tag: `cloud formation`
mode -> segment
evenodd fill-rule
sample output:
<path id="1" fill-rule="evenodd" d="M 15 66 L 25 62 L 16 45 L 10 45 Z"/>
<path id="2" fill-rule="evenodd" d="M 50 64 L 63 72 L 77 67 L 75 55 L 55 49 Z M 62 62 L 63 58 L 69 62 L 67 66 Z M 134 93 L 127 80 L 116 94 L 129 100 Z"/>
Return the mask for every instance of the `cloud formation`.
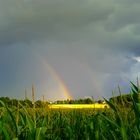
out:
<path id="1" fill-rule="evenodd" d="M 17 92 L 21 92 L 24 87 L 32 84 L 32 81 L 36 81 L 37 86 L 41 94 L 48 89 L 42 81 L 48 81 L 48 77 L 43 75 L 48 74 L 43 68 L 38 59 L 36 53 L 51 63 L 54 68 L 60 75 L 75 98 L 94 95 L 96 99 L 100 96 L 110 96 L 113 89 L 119 84 L 126 85 L 124 91 L 129 88 L 127 82 L 130 80 L 134 80 L 139 74 L 139 62 L 134 57 L 140 57 L 140 47 L 139 49 L 140 41 L 140 4 L 139 0 L 116 0 L 88 0 L 84 1 L 74 0 L 39 0 L 11 0 L 1 0 L 0 5 L 0 64 L 2 68 L 0 71 L 1 78 L 0 82 L 2 86 L 0 86 L 1 94 L 5 94 L 9 95 L 8 92 L 12 90 L 11 96 L 16 96 Z M 9 86 L 8 90 L 4 87 Z"/>

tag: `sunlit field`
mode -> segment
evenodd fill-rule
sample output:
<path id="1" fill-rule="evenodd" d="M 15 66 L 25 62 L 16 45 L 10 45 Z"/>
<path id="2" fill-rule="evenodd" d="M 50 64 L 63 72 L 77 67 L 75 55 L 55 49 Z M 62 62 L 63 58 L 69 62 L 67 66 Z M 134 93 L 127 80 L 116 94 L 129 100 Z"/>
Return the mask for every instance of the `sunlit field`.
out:
<path id="1" fill-rule="evenodd" d="M 54 104 L 47 106 L 52 109 L 101 109 L 108 108 L 110 107 L 106 104 Z"/>
<path id="2" fill-rule="evenodd" d="M 23 105 L 19 100 L 17 106 L 10 106 L 10 107 L 0 100 L 1 107 L 0 108 L 0 140 L 136 140 L 140 139 L 140 109 L 139 88 L 132 83 L 132 90 L 131 88 L 132 93 L 128 96 L 119 96 L 113 100 L 106 100 L 106 104 L 74 104 L 63 104 L 55 105 L 53 104 L 49 105 L 42 102 L 42 107 L 36 107 L 34 103 L 32 107 L 27 105 Z M 129 98 L 132 101 L 128 103 L 125 97 Z"/>

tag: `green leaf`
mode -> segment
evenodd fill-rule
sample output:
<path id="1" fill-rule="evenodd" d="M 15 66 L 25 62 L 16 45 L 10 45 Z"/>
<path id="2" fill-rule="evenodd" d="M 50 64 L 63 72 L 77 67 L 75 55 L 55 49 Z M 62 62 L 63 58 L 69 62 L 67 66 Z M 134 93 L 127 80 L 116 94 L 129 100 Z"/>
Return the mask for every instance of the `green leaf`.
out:
<path id="1" fill-rule="evenodd" d="M 33 120 L 30 118 L 31 117 L 26 115 L 26 117 L 27 125 L 30 131 L 31 134 L 34 129 L 34 125 Z"/>
<path id="2" fill-rule="evenodd" d="M 120 128 L 120 126 L 118 124 L 111 120 L 107 117 L 102 114 L 99 115 L 102 117 L 108 122 L 112 125 L 116 127 L 116 128 Z"/>
<path id="3" fill-rule="evenodd" d="M 110 107 L 112 109 L 116 112 L 117 112 L 117 110 L 115 106 L 113 105 L 115 104 L 113 104 L 109 101 L 104 98 L 104 99 L 106 102 Z"/>
<path id="4" fill-rule="evenodd" d="M 138 87 L 132 82 L 129 82 L 133 85 L 132 86 L 135 90 L 137 93 L 139 91 Z"/>
<path id="5" fill-rule="evenodd" d="M 9 134 L 9 133 L 5 127 L 4 126 L 2 130 L 4 135 L 5 140 L 11 140 Z"/>
<path id="6" fill-rule="evenodd" d="M 18 136 L 18 125 L 16 124 L 16 120 L 14 115 L 13 115 L 11 110 L 6 106 L 7 111 L 9 114 L 12 120 L 12 122 L 14 125 L 16 134 L 14 135 Z"/>
<path id="7" fill-rule="evenodd" d="M 4 102 L 0 100 L 1 105 L 4 107 L 5 107 L 5 106 Z"/>
<path id="8" fill-rule="evenodd" d="M 18 140 L 18 138 L 14 138 L 11 140 Z"/>
<path id="9" fill-rule="evenodd" d="M 45 128 L 47 127 L 39 127 L 41 128 L 36 128 L 35 140 L 40 140 L 45 139 L 45 133 L 47 129 Z"/>

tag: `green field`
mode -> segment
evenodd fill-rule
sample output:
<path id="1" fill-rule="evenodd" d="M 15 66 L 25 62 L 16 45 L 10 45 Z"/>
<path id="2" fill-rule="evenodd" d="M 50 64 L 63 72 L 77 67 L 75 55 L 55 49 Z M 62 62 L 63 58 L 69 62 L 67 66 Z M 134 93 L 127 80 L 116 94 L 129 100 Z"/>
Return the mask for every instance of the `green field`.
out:
<path id="1" fill-rule="evenodd" d="M 35 106 L 32 108 L 23 105 L 19 102 L 16 108 L 15 106 L 9 108 L 4 102 L 0 101 L 1 106 L 0 111 L 0 140 L 59 140 L 136 140 L 140 139 L 140 110 L 139 93 L 139 89 L 132 83 L 131 93 L 131 97 L 132 101 L 127 108 L 125 102 L 121 99 L 122 104 L 118 104 L 115 102 L 110 101 L 106 101 L 110 108 L 100 109 L 93 109 L 95 108 L 89 109 L 54 109 L 50 108 L 46 105 L 44 105 L 40 108 L 35 108 Z"/>

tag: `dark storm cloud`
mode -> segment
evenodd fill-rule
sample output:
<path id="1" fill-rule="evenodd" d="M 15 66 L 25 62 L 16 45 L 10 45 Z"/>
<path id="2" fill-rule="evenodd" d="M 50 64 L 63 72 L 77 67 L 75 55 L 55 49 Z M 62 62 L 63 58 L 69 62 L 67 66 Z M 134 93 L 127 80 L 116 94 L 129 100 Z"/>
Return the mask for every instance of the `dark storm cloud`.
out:
<path id="1" fill-rule="evenodd" d="M 37 61 L 35 64 L 34 59 L 33 50 L 34 50 L 47 59 L 61 75 L 75 97 L 85 96 L 86 94 L 94 92 L 100 92 L 100 95 L 110 95 L 109 91 L 113 89 L 114 86 L 120 82 L 125 85 L 122 81 L 127 81 L 123 79 L 134 79 L 139 73 L 139 62 L 132 58 L 140 55 L 140 8 L 140 2 L 137 0 L 95 0 L 19 0 L 0 0 L 0 52 L 1 66 L 6 69 L 9 69 L 8 74 L 8 78 L 1 69 L 0 75 L 5 75 L 2 77 L 6 77 L 5 82 L 16 77 L 18 82 L 19 80 L 18 76 L 23 73 L 20 80 L 23 78 L 24 84 L 27 78 L 28 79 L 28 83 L 32 81 L 31 79 L 36 79 L 36 81 L 45 75 L 45 71 L 42 72 L 40 63 Z M 34 69 L 35 75 L 28 74 L 32 71 L 31 65 Z M 15 69 L 15 64 L 19 65 L 19 70 Z M 2 47 L 9 46 L 5 52 Z M 97 85 L 91 84 L 93 82 L 94 84 L 97 78 Z M 13 60 L 20 60 L 13 64 Z M 8 58 L 2 57 L 8 54 Z M 10 56 L 17 56 L 16 59 Z M 13 49 L 9 48 L 14 45 Z M 12 49 L 13 53 L 9 53 Z M 12 78 L 9 77 L 13 74 Z M 97 97 L 96 93 L 93 94 Z M 29 62 L 28 59 L 32 59 Z M 7 66 L 3 65 L 7 64 Z M 2 83 L 1 79 L 0 83 Z"/>
<path id="2" fill-rule="evenodd" d="M 131 1 L 125 1 L 125 0 L 117 2 L 113 0 L 105 0 L 107 1 L 99 0 L 89 0 L 85 1 L 73 0 L 72 1 L 66 0 L 53 0 L 55 1 L 47 0 L 49 1 L 43 0 L 38 1 L 26 0 L 22 1 L 17 0 L 9 1 L 11 0 L 5 1 L 4 0 L 0 2 L 0 21 L 1 19 L 0 28 L 0 38 L 1 46 L 6 43 L 29 42 L 32 40 L 46 40 L 69 41 L 74 41 L 80 40 L 87 41 L 88 44 L 96 44 L 102 47 L 108 47 L 108 45 L 112 47 L 116 44 L 120 45 L 120 47 L 127 48 L 126 42 L 130 40 L 130 41 L 139 43 L 139 38 L 135 31 L 139 24 L 140 20 L 140 14 L 139 5 L 138 1 L 133 1 L 133 4 L 130 5 Z M 130 44 L 128 47 L 131 48 Z M 135 36 L 137 39 L 136 41 Z"/>
<path id="3" fill-rule="evenodd" d="M 52 0 L 47 1 L 43 0 L 39 1 L 19 1 L 16 0 L 12 1 L 7 1 L 9 2 L 1 1 L 0 4 L 0 18 L 1 22 L 0 27 L 0 41 L 2 44 L 5 43 L 9 43 L 29 41 L 35 39 L 39 38 L 39 39 L 43 38 L 48 39 L 59 39 L 59 35 L 61 40 L 65 35 L 68 36 L 70 32 L 70 37 L 74 36 L 73 35 L 73 31 L 78 31 L 83 29 L 81 28 L 85 28 L 88 24 L 93 23 L 107 19 L 112 10 L 112 7 L 109 7 L 108 4 L 100 3 L 97 1 L 90 1 L 90 0 L 86 2 L 82 1 L 67 1 L 69 0 L 51 1 Z M 111 0 L 107 0 L 107 3 L 111 2 L 109 1 Z M 78 33 L 76 36 L 78 37 Z"/>

